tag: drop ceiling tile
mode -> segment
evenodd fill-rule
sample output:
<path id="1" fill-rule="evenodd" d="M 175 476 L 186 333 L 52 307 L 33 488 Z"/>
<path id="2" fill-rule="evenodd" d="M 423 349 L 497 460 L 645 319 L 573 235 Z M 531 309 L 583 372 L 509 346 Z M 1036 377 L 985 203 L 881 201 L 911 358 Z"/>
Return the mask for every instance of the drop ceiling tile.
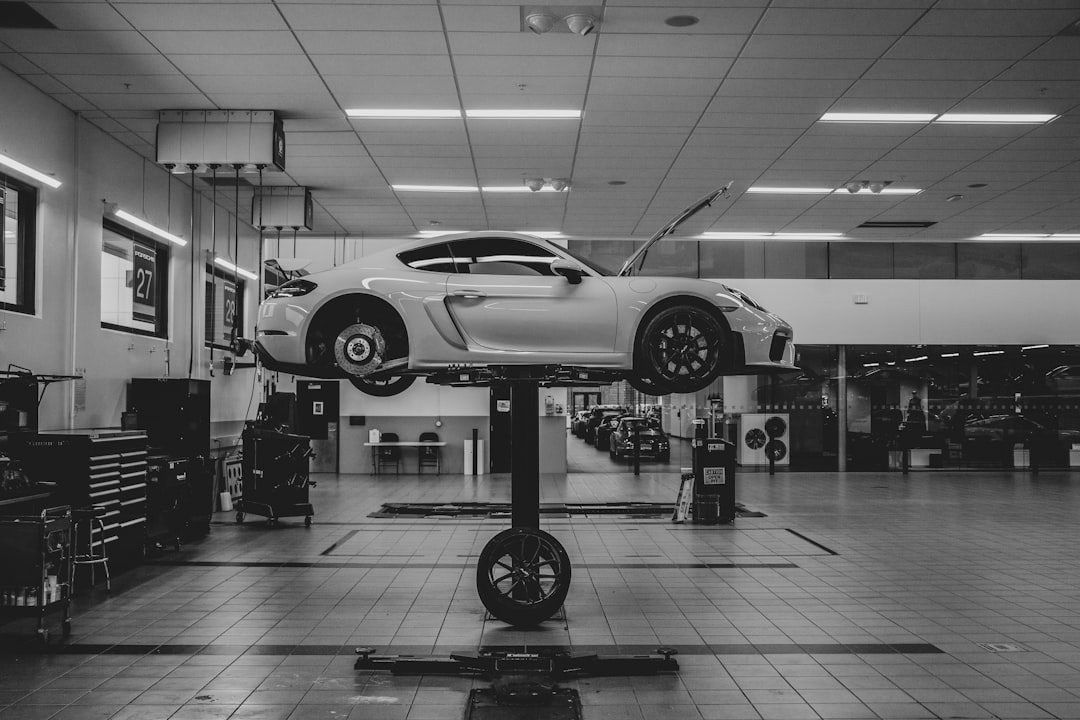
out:
<path id="1" fill-rule="evenodd" d="M 813 79 L 852 79 L 864 74 L 874 61 L 870 59 L 809 59 L 805 58 L 795 59 L 755 58 L 738 60 L 731 69 L 729 77 L 733 79 L 796 79 L 800 78 Z"/>
<path id="2" fill-rule="evenodd" d="M 933 9 L 920 19 L 910 31 L 910 35 L 965 36 L 1001 36 L 1006 37 L 1035 36 L 1052 37 L 1077 19 L 1077 8 L 1008 7 L 1003 9 L 988 9 L 968 8 L 952 10 L 946 9 Z"/>
<path id="3" fill-rule="evenodd" d="M 441 32 L 407 32 L 360 30 L 341 30 L 307 31 L 296 31 L 296 35 L 304 51 L 312 55 L 337 54 L 380 54 L 403 55 L 425 54 L 446 55 L 446 40 Z"/>
<path id="4" fill-rule="evenodd" d="M 874 80 L 864 79 L 856 82 L 844 93 L 845 99 L 851 100 L 856 98 L 871 99 L 881 98 L 900 99 L 923 99 L 936 98 L 957 101 L 978 90 L 981 84 L 979 81 L 960 80 L 925 80 Z"/>
<path id="5" fill-rule="evenodd" d="M 109 3 L 139 31 L 161 30 L 198 32 L 207 31 L 252 31 L 283 30 L 287 28 L 274 6 L 268 3 L 225 3 L 175 2 L 164 3 L 143 3 L 121 2 Z"/>
<path id="6" fill-rule="evenodd" d="M 104 53 L 133 54 L 151 54 L 158 51 L 142 34 L 135 31 L 55 30 L 41 30 L 29 31 L 21 29 L 1 29 L 0 34 L 0 41 L 15 51 L 30 53 L 52 53 L 85 54 Z"/>
<path id="7" fill-rule="evenodd" d="M 1075 107 L 1076 98 L 1080 98 L 1080 80 L 1066 81 L 1047 79 L 1036 81 L 1027 80 L 1019 81 L 992 80 L 971 93 L 969 97 L 971 101 L 998 99 L 1013 100 L 1031 100 L 1043 102 L 1045 107 L 1052 103 L 1054 108 Z M 1018 112 L 1013 106 L 1009 105 L 1009 111 Z"/>
<path id="8" fill-rule="evenodd" d="M 729 112 L 721 112 L 711 111 L 702 117 L 699 126 L 703 128 L 760 128 L 783 129 L 805 129 L 814 123 L 819 115 L 815 114 L 773 114 Z"/>
<path id="9" fill-rule="evenodd" d="M 329 96 L 319 88 L 308 85 L 306 89 L 314 92 L 285 93 L 207 93 L 216 106 L 223 108 L 263 108 L 275 110 L 284 114 L 302 117 L 308 114 L 319 116 L 336 107 Z"/>
<path id="10" fill-rule="evenodd" d="M 469 32 L 457 30 L 448 35 L 450 49 L 454 56 L 467 55 L 473 56 L 482 55 L 519 55 L 527 57 L 558 56 L 562 57 L 579 56 L 589 57 L 593 54 L 594 40 L 567 33 L 549 33 L 541 36 L 530 33 L 511 33 Z M 445 40 L 441 50 L 446 51 Z"/>
<path id="11" fill-rule="evenodd" d="M 735 58 L 746 41 L 746 35 L 683 36 L 675 41 L 668 35 L 657 35 L 605 34 L 602 30 L 597 39 L 596 52 L 597 57 L 644 57 L 721 58 Z"/>
<path id="12" fill-rule="evenodd" d="M 526 82 L 528 78 L 535 76 L 587 76 L 590 65 L 590 59 L 586 57 L 534 57 L 510 55 L 506 56 L 476 56 L 462 55 L 455 57 L 455 69 L 459 76 L 487 76 L 510 75 L 520 77 Z"/>
<path id="13" fill-rule="evenodd" d="M 788 97 L 835 97 L 845 92 L 851 85 L 851 81 L 847 79 L 752 80 L 746 79 L 726 79 L 720 87 L 718 96 L 766 97 L 773 96 Z"/>
<path id="14" fill-rule="evenodd" d="M 924 60 L 1014 60 L 1024 56 L 1039 46 L 1043 39 L 1023 37 L 996 37 L 990 38 L 959 36 L 955 33 L 947 37 L 924 36 L 905 36 L 898 39 L 888 50 L 884 57 L 891 59 Z"/>
<path id="15" fill-rule="evenodd" d="M 321 54 L 312 56 L 312 61 L 320 73 L 327 76 L 350 75 L 382 75 L 393 76 L 414 75 L 441 77 L 448 81 L 452 78 L 452 69 L 448 54 L 420 54 L 405 56 L 397 54 Z"/>
<path id="16" fill-rule="evenodd" d="M 155 93 L 161 94 L 196 93 L 201 91 L 190 80 L 178 74 L 169 75 L 145 75 L 141 76 L 129 75 L 61 75 L 53 76 L 72 91 L 83 93 L 123 93 L 132 94 Z"/>
<path id="17" fill-rule="evenodd" d="M 222 54 L 220 53 L 262 55 L 275 53 L 293 55 L 302 52 L 292 34 L 287 31 L 204 30 L 199 32 L 179 31 L 149 31 L 144 34 L 157 50 L 167 55 L 204 54 Z"/>
<path id="18" fill-rule="evenodd" d="M 137 94 L 117 93 L 88 93 L 84 95 L 87 102 L 92 103 L 94 107 L 108 111 L 137 109 L 146 110 L 166 108 L 203 109 L 214 109 L 214 103 L 201 94 L 191 93 L 160 94 L 156 93 Z"/>
<path id="19" fill-rule="evenodd" d="M 302 54 L 261 54 L 241 55 L 224 53 L 212 54 L 200 55 L 183 54 L 171 56 L 177 68 L 186 75 L 199 76 L 218 75 L 227 76 L 267 75 L 309 77 L 314 79 L 315 71 L 310 60 Z"/>
<path id="20" fill-rule="evenodd" d="M 706 102 L 716 91 L 720 80 L 709 78 L 688 78 L 684 79 L 652 77 L 633 78 L 629 77 L 594 77 L 589 85 L 590 98 L 595 95 L 626 96 L 656 96 L 658 102 L 660 97 L 685 96 L 692 102 Z"/>
<path id="21" fill-rule="evenodd" d="M 903 34 L 922 14 L 921 9 L 865 8 L 860 9 L 842 8 L 785 8 L 773 7 L 767 11 L 756 29 L 756 34 L 787 34 L 799 36 L 812 35 L 882 35 L 893 36 Z"/>
<path id="22" fill-rule="evenodd" d="M 60 29 L 107 30 L 131 30 L 130 24 L 112 4 L 101 2 L 49 2 L 47 3 L 37 3 L 34 9 Z"/>
<path id="23" fill-rule="evenodd" d="M 891 47 L 896 38 L 889 36 L 865 35 L 820 35 L 806 36 L 785 34 L 775 35 L 763 34 L 759 32 L 754 34 L 748 41 L 740 57 L 749 58 L 821 59 L 863 58 L 870 59 L 876 58 Z"/>
<path id="24" fill-rule="evenodd" d="M 656 33 L 680 36 L 727 34 L 749 34 L 762 16 L 762 7 L 720 7 L 715 4 L 707 7 L 674 10 L 663 7 L 630 7 L 608 4 L 606 8 L 600 32 L 606 35 Z M 688 27 L 672 27 L 665 24 L 665 19 L 676 14 L 688 14 L 699 18 L 699 23 Z"/>
<path id="25" fill-rule="evenodd" d="M 62 94 L 71 93 L 74 89 L 67 86 L 53 76 L 40 73 L 34 74 L 24 74 L 22 78 L 41 91 L 49 95 Z"/>
<path id="26" fill-rule="evenodd" d="M 439 9 L 435 4 L 411 5 L 396 3 L 371 3 L 299 4 L 278 1 L 277 5 L 291 28 L 299 31 L 318 30 L 335 30 L 346 27 L 396 32 L 442 32 Z"/>
<path id="27" fill-rule="evenodd" d="M 321 117 L 312 117 L 308 118 L 286 117 L 284 121 L 284 128 L 287 136 L 291 136 L 295 133 L 322 132 L 354 132 L 347 118 L 337 112 Z"/>
<path id="28" fill-rule="evenodd" d="M 593 77 L 600 77 L 689 79 L 692 78 L 707 78 L 717 82 L 726 74 L 733 62 L 727 58 L 658 58 L 605 56 L 596 58 L 593 68 Z"/>
<path id="29" fill-rule="evenodd" d="M 589 111 L 583 119 L 583 127 L 595 128 L 602 127 L 644 128 L 651 127 L 660 127 L 681 128 L 688 132 L 696 123 L 701 113 L 689 112 L 689 113 L 670 111 L 642 111 L 632 114 L 616 111 Z"/>
<path id="30" fill-rule="evenodd" d="M 985 81 L 993 78 L 1007 69 L 1012 61 L 1006 60 L 934 60 L 884 59 L 876 62 L 865 75 L 866 80 L 908 80 L 921 81 L 958 80 Z"/>
<path id="31" fill-rule="evenodd" d="M 176 68 L 164 57 L 158 54 L 123 54 L 43 53 L 26 53 L 26 59 L 42 71 L 54 74 L 87 75 L 92 74 L 115 75 L 131 74 L 146 75 L 171 75 L 176 73 Z"/>
<path id="32" fill-rule="evenodd" d="M 518 33 L 521 29 L 521 16 L 520 7 L 514 3 L 503 6 L 484 4 L 448 5 L 442 8 L 442 13 L 447 29 L 452 32 L 463 31 L 479 33 Z"/>
<path id="33" fill-rule="evenodd" d="M 560 105 L 553 104 L 562 96 L 571 96 L 575 99 L 574 106 L 580 107 L 590 80 L 585 76 L 534 77 L 525 78 L 511 75 L 506 77 L 478 76 L 459 77 L 458 86 L 465 106 L 469 108 L 490 107 L 561 107 L 565 102 Z"/>

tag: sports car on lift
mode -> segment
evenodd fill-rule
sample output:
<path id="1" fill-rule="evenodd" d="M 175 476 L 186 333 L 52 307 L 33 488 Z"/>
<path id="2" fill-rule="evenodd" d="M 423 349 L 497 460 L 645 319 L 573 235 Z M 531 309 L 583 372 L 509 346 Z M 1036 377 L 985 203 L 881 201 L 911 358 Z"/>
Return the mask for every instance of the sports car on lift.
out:
<path id="1" fill-rule="evenodd" d="M 716 281 L 640 275 L 651 246 L 726 192 L 726 186 L 706 196 L 671 220 L 630 256 L 615 275 L 545 239 L 520 233 L 478 231 L 417 241 L 282 284 L 261 304 L 256 329 L 256 351 L 265 368 L 309 377 L 350 379 L 359 389 L 379 396 L 400 393 L 418 376 L 469 368 L 523 365 L 604 370 L 653 395 L 697 391 L 722 375 L 794 370 L 793 328 L 743 293 Z"/>

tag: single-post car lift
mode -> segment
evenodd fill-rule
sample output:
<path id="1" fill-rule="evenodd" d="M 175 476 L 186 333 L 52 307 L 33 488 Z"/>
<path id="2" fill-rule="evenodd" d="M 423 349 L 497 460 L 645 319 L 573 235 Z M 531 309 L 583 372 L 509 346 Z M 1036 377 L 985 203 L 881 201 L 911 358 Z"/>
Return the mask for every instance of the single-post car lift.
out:
<path id="1" fill-rule="evenodd" d="M 609 384 L 619 377 L 595 371 L 547 366 L 508 366 L 446 373 L 429 378 L 429 382 L 457 386 L 480 386 L 501 383 L 509 384 L 511 408 L 511 505 L 512 527 L 497 534 L 483 548 L 477 564 L 477 589 L 481 601 L 493 617 L 516 626 L 533 626 L 551 618 L 562 608 L 571 580 L 571 562 L 563 546 L 552 535 L 540 529 L 539 448 L 539 387 Z M 448 658 L 376 654 L 374 648 L 356 648 L 358 656 L 354 667 L 359 670 L 388 670 L 395 674 L 489 675 L 535 673 L 556 677 L 575 676 L 651 675 L 679 670 L 674 648 L 657 648 L 657 655 L 574 655 L 561 648 L 539 648 L 537 652 L 512 652 L 483 649 L 475 655 L 454 653 Z"/>

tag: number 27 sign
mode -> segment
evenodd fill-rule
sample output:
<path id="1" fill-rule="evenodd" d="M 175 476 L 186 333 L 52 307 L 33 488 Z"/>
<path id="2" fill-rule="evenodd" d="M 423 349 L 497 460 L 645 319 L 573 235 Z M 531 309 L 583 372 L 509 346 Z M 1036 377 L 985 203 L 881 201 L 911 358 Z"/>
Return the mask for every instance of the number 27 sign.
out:
<path id="1" fill-rule="evenodd" d="M 132 280 L 133 320 L 153 324 L 156 320 L 156 280 L 155 253 L 154 249 L 135 242 L 133 246 L 133 269 Z"/>

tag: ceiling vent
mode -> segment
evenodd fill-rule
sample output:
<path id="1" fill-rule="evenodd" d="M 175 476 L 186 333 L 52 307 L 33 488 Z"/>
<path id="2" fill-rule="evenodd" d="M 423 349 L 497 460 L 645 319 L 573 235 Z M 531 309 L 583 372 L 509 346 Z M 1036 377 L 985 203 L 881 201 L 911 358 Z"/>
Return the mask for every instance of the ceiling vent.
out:
<path id="1" fill-rule="evenodd" d="M 871 229 L 919 229 L 928 228 L 936 224 L 938 221 L 868 221 L 857 226 L 858 228 Z"/>
<path id="2" fill-rule="evenodd" d="M 0 29 L 57 29 L 56 26 L 25 2 L 2 1 L 0 5 Z"/>

